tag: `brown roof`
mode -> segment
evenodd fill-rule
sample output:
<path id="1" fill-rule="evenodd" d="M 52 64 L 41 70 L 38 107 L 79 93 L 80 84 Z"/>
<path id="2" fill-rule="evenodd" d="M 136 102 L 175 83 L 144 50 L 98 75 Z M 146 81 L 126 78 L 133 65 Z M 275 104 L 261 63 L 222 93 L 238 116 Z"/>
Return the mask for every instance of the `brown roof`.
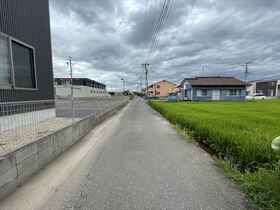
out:
<path id="1" fill-rule="evenodd" d="M 203 86 L 245 86 L 249 84 L 245 82 L 240 80 L 233 77 L 221 77 L 217 76 L 215 77 L 201 77 L 189 78 L 185 78 L 181 84 L 182 84 L 185 82 L 186 82 L 192 85 Z"/>

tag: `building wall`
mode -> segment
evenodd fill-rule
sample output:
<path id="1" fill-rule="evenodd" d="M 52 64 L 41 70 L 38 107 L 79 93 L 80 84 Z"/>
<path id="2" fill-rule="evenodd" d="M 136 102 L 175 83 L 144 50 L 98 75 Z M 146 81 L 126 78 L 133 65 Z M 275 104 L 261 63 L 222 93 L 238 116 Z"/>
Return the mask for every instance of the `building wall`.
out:
<path id="1" fill-rule="evenodd" d="M 168 97 L 169 93 L 169 91 L 175 87 L 176 87 L 176 85 L 166 80 L 164 80 L 159 82 L 158 82 L 152 85 L 148 88 L 148 93 L 149 93 L 156 96 L 161 97 Z"/>
<path id="2" fill-rule="evenodd" d="M 277 85 L 276 92 L 277 90 L 276 97 L 279 98 L 280 98 L 280 80 L 277 81 Z"/>
<path id="3" fill-rule="evenodd" d="M 245 95 L 252 95 L 256 93 L 256 82 L 252 82 L 251 85 L 246 87 L 246 90 L 247 94 Z"/>
<path id="4" fill-rule="evenodd" d="M 278 93 L 277 88 L 278 88 L 277 86 L 277 82 L 279 81 L 275 80 L 271 80 L 273 81 L 257 82 L 256 85 L 256 92 L 258 93 L 262 93 L 266 96 L 271 97 L 276 97 L 277 91 Z M 269 91 L 273 91 L 273 93 L 274 94 L 270 95 Z M 272 84 L 273 82 L 273 86 Z"/>
<path id="5" fill-rule="evenodd" d="M 106 89 L 106 85 L 96 81 L 85 78 L 73 78 L 73 85 L 77 86 L 75 85 L 86 86 L 93 87 L 101 89 Z M 66 83 L 72 84 L 71 83 L 71 79 L 69 78 L 55 78 L 55 85 L 66 85 Z"/>
<path id="6" fill-rule="evenodd" d="M 21 101 L 44 100 L 54 99 L 53 76 L 51 44 L 49 12 L 49 4 L 48 0 L 0 0 L 0 30 L 1 32 L 19 40 L 35 48 L 36 67 L 37 79 L 37 90 L 6 90 L 0 89 L 0 102 L 11 101 Z"/>
<path id="7" fill-rule="evenodd" d="M 219 101 L 238 101 L 245 100 L 246 92 L 246 88 L 244 87 L 204 87 L 188 86 L 188 89 L 185 89 L 185 98 L 186 100 L 199 101 L 212 101 L 213 99 L 213 94 L 214 90 L 218 90 L 220 95 L 220 97 Z M 232 89 L 236 89 L 237 90 L 239 94 L 236 96 L 230 96 L 228 95 L 228 91 Z M 198 96 L 197 91 L 203 89 L 207 91 L 207 95 L 205 96 Z"/>
<path id="8" fill-rule="evenodd" d="M 102 89 L 85 86 L 82 86 L 77 85 L 73 86 L 73 92 L 74 98 L 86 98 L 103 97 L 108 97 L 110 96 L 106 90 Z M 71 86 L 69 86 L 55 85 L 55 94 L 57 98 L 71 98 Z"/>

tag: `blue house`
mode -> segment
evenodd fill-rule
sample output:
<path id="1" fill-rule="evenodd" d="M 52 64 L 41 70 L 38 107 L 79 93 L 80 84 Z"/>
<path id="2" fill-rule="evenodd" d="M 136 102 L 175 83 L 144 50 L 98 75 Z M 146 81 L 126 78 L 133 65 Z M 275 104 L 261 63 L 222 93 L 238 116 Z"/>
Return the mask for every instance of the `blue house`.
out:
<path id="1" fill-rule="evenodd" d="M 199 101 L 238 101 L 245 100 L 247 83 L 243 81 L 237 79 L 233 77 L 221 77 L 218 76 L 214 77 L 205 77 L 185 78 L 181 83 L 181 87 L 183 87 L 183 94 L 184 100 Z"/>

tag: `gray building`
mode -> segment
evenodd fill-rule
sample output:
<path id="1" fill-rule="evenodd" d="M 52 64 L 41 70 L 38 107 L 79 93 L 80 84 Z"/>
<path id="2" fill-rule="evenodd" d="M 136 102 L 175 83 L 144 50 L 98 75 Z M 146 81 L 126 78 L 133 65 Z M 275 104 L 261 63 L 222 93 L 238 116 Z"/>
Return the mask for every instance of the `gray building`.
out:
<path id="1" fill-rule="evenodd" d="M 252 85 L 251 86 L 247 88 L 247 95 L 252 95 L 257 93 L 261 93 L 268 97 L 280 97 L 280 79 L 270 79 L 266 80 L 261 80 L 248 82 Z"/>
<path id="2" fill-rule="evenodd" d="M 52 59 L 51 43 L 50 28 L 49 5 L 48 0 L 0 0 L 0 102 L 1 104 L 0 109 L 1 117 L 5 116 L 25 113 L 31 111 L 39 111 L 44 109 L 48 109 L 48 111 L 45 110 L 43 119 L 55 116 L 54 105 L 54 93 L 53 82 Z M 18 109 L 19 105 L 29 107 L 29 109 Z M 9 109 L 5 109 L 4 105 L 9 105 Z"/>

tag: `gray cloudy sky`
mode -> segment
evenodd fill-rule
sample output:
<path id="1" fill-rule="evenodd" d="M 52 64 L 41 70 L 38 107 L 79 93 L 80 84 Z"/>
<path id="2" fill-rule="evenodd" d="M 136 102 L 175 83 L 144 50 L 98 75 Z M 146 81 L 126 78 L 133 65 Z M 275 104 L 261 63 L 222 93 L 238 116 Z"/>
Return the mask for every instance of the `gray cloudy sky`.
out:
<path id="1" fill-rule="evenodd" d="M 241 65 L 247 61 L 252 61 L 249 67 L 250 73 L 249 80 L 273 77 L 280 77 L 280 0 L 174 0 L 174 4 L 158 47 L 150 66 L 150 83 L 162 79 L 167 79 L 175 83 L 180 83 L 183 78 L 202 75 L 202 66 L 204 66 L 203 76 L 214 75 L 234 76 L 244 80 L 244 67 Z M 145 33 L 152 31 L 152 20 L 158 18 L 163 0 L 148 0 L 148 9 L 146 13 L 146 0 L 50 0 L 54 72 L 56 77 L 68 77 L 68 69 L 64 60 L 70 55 L 74 58 L 74 77 L 87 77 L 105 83 L 109 89 L 122 89 L 120 77 L 126 79 L 128 88 L 135 90 L 140 81 L 138 77 L 142 75 L 141 63 L 143 62 L 144 52 L 147 47 Z M 145 25 L 145 13 L 148 20 Z"/>

